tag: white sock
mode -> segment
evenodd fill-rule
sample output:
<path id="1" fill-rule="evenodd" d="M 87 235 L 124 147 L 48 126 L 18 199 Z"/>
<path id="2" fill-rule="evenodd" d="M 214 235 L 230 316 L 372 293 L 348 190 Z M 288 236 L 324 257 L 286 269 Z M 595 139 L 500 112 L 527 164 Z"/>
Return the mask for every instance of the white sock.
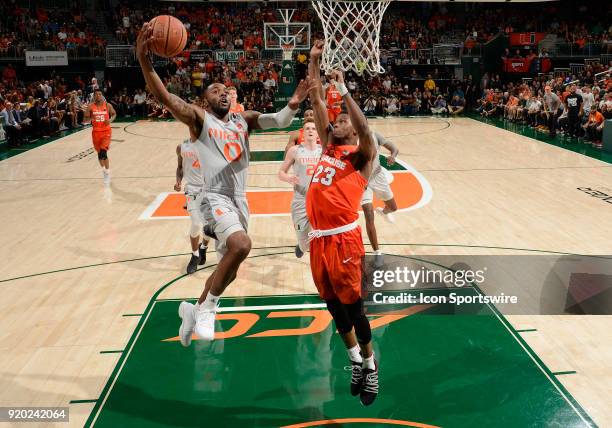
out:
<path id="1" fill-rule="evenodd" d="M 362 363 L 362 357 L 360 353 L 360 347 L 356 344 L 354 347 L 347 349 L 348 354 L 351 361 L 359 363 Z"/>
<path id="2" fill-rule="evenodd" d="M 373 354 L 369 357 L 363 359 L 363 368 L 374 370 L 375 370 L 374 353 L 371 353 Z"/>
<path id="3" fill-rule="evenodd" d="M 382 250 L 378 249 L 379 250 L 375 250 L 374 253 L 376 255 L 382 255 Z"/>
<path id="4" fill-rule="evenodd" d="M 194 256 L 199 257 L 199 251 L 197 250 L 193 251 L 192 253 Z"/>
<path id="5" fill-rule="evenodd" d="M 216 296 L 209 292 L 205 300 L 200 306 L 203 308 L 210 310 L 212 309 L 212 310 L 216 309 L 217 304 L 219 300 L 219 296 Z"/>
<path id="6" fill-rule="evenodd" d="M 199 248 L 203 249 L 207 249 L 207 245 L 203 242 L 201 243 Z"/>

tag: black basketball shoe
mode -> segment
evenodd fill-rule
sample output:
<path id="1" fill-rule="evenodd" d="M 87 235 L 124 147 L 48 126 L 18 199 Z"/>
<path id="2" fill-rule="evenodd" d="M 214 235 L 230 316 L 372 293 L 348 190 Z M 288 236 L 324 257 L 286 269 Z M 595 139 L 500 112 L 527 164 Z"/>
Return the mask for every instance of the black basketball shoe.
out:
<path id="1" fill-rule="evenodd" d="M 186 270 L 188 274 L 192 274 L 196 272 L 198 264 L 200 257 L 192 254 Z"/>
<path id="2" fill-rule="evenodd" d="M 199 250 L 199 257 L 200 257 L 198 265 L 204 265 L 206 261 L 206 254 L 207 248 L 202 248 L 200 245 Z"/>
<path id="3" fill-rule="evenodd" d="M 351 395 L 356 396 L 360 394 L 362 388 L 363 378 L 363 374 L 362 363 L 351 361 L 352 365 L 351 388 Z"/>
<path id="4" fill-rule="evenodd" d="M 360 393 L 360 401 L 364 406 L 368 406 L 372 404 L 376 398 L 378 394 L 379 389 L 378 372 L 378 365 L 375 359 L 375 368 L 374 370 L 366 368 L 363 368 L 363 380 L 362 387 Z"/>

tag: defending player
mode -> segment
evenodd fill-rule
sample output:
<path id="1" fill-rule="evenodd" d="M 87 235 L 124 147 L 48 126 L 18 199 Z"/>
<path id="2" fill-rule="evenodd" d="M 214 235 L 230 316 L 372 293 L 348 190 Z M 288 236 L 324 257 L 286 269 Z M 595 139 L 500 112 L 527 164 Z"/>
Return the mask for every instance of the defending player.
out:
<path id="1" fill-rule="evenodd" d="M 376 212 L 382 215 L 389 222 L 394 224 L 395 220 L 393 214 L 397 209 L 397 205 L 387 177 L 388 171 L 381 166 L 379 158 L 380 147 L 384 147 L 390 151 L 390 155 L 387 158 L 388 165 L 393 165 L 397 156 L 399 151 L 395 145 L 378 132 L 374 131 L 372 136 L 377 152 L 373 162 L 372 174 L 369 179 L 367 187 L 362 197 L 361 204 L 366 222 L 366 229 L 369 241 L 374 251 L 374 267 L 379 268 L 383 266 L 384 260 L 381 250 L 379 249 L 377 233 L 375 226 L 374 216 L 373 197 L 374 194 L 385 203 L 384 208 L 377 208 Z"/>
<path id="2" fill-rule="evenodd" d="M 240 113 L 245 111 L 244 105 L 239 103 L 238 102 L 237 89 L 234 87 L 229 87 L 228 90 L 230 102 L 230 113 Z"/>
<path id="3" fill-rule="evenodd" d="M 304 141 L 304 131 L 303 127 L 298 130 L 290 132 L 289 136 L 290 136 L 289 140 L 285 148 L 285 155 L 292 146 L 302 144 Z M 304 112 L 303 123 L 305 123 L 308 121 L 314 121 L 314 111 L 311 109 L 306 109 Z"/>
<path id="4" fill-rule="evenodd" d="M 88 107 L 85 113 L 84 122 L 91 120 L 92 128 L 92 139 L 94 148 L 98 155 L 99 164 L 102 168 L 104 184 L 109 185 L 111 180 L 110 165 L 108 157 L 108 152 L 110 148 L 112 130 L 110 124 L 116 119 L 116 112 L 111 104 L 106 102 L 100 89 L 94 89 L 93 101 Z"/>
<path id="5" fill-rule="evenodd" d="M 138 35 L 136 53 L 147 85 L 151 92 L 175 117 L 189 128 L 191 140 L 195 143 L 203 167 L 205 196 L 203 202 L 205 219 L 217 238 L 216 249 L 219 259 L 217 267 L 207 280 L 205 287 L 196 305 L 186 302 L 180 303 L 179 312 L 182 322 L 179 331 L 182 346 L 189 346 L 194 330 L 199 339 L 210 340 L 214 339 L 214 324 L 219 299 L 224 290 L 235 278 L 239 267 L 250 252 L 251 241 L 247 233 L 249 213 L 246 195 L 247 172 L 249 164 L 249 131 L 256 129 L 283 128 L 290 124 L 300 104 L 307 96 L 309 82 L 301 81 L 285 109 L 273 114 L 264 114 L 254 111 L 246 111 L 242 113 L 230 113 L 229 93 L 224 84 L 212 83 L 204 91 L 206 109 L 187 102 L 168 92 L 153 67 L 148 56 L 149 46 L 153 39 L 152 25 L 146 22 Z"/>
<path id="6" fill-rule="evenodd" d="M 306 211 L 306 193 L 316 166 L 321 156 L 322 150 L 318 137 L 316 126 L 313 119 L 305 120 L 303 128 L 303 136 L 304 140 L 302 144 L 293 146 L 287 151 L 284 161 L 279 170 L 279 179 L 286 182 L 294 185 L 294 196 L 292 201 L 291 210 L 292 219 L 298 240 L 295 250 L 296 257 L 301 258 L 305 252 L 309 251 L 308 234 L 311 230 Z M 289 170 L 292 166 L 294 175 L 289 175 Z"/>
<path id="7" fill-rule="evenodd" d="M 310 98 L 315 114 L 315 121 L 322 144 L 323 154 L 316 168 L 306 198 L 308 218 L 312 227 L 310 247 L 310 260 L 313 279 L 321 297 L 325 303 L 347 348 L 352 368 L 351 395 L 359 395 L 364 406 L 372 404 L 378 393 L 378 368 L 373 354 L 371 328 L 365 313 L 362 295 L 363 258 L 365 254 L 361 231 L 358 225 L 358 211 L 361 199 L 371 173 L 376 150 L 366 118 L 344 85 L 342 73 L 336 71 L 332 75 L 349 112 L 339 114 L 331 130 L 325 104 L 317 87 L 310 90 Z M 310 79 L 319 83 L 319 62 L 323 49 L 323 41 L 316 41 L 312 49 L 309 70 Z"/>
<path id="8" fill-rule="evenodd" d="M 191 218 L 190 238 L 192 253 L 191 257 L 186 269 L 187 274 L 193 274 L 197 269 L 197 265 L 204 265 L 206 261 L 206 253 L 209 240 L 205 236 L 201 239 L 204 223 L 203 211 L 201 209 L 202 201 L 204 197 L 203 186 L 204 186 L 202 169 L 196 145 L 191 140 L 187 140 L 176 147 L 177 160 L 178 162 L 176 173 L 176 182 L 174 186 L 174 191 L 180 191 L 183 179 L 185 179 L 184 191 L 186 196 L 187 204 L 187 210 Z"/>

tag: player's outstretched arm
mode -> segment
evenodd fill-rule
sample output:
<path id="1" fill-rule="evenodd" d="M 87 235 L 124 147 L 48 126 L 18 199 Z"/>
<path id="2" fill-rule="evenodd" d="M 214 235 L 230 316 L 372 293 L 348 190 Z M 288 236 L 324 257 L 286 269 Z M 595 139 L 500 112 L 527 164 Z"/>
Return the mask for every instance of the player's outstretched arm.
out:
<path id="1" fill-rule="evenodd" d="M 277 113 L 262 113 L 255 111 L 248 111 L 241 113 L 249 126 L 249 130 L 258 129 L 285 128 L 291 125 L 292 121 L 296 114 L 301 103 L 307 98 L 309 89 L 311 82 L 308 77 L 299 83 L 294 93 L 288 102 L 287 106 Z"/>
<path id="2" fill-rule="evenodd" d="M 324 42 L 317 39 L 314 43 L 310 53 L 310 60 L 308 68 L 309 77 L 313 82 L 314 86 L 309 93 L 310 100 L 315 116 L 315 123 L 319 137 L 321 141 L 323 150 L 325 150 L 330 137 L 329 120 L 325 103 L 321 95 L 322 91 L 322 86 L 320 80 L 320 58 L 323 52 Z"/>
<path id="3" fill-rule="evenodd" d="M 376 153 L 376 149 L 366 117 L 361 110 L 350 94 L 344 83 L 344 77 L 342 71 L 334 70 L 331 74 L 332 79 L 337 83 L 337 88 L 344 100 L 351 123 L 357 134 L 359 139 L 359 145 L 358 152 L 363 159 L 356 167 L 368 178 L 370 170 L 365 169 L 371 169 L 372 160 Z"/>
<path id="4" fill-rule="evenodd" d="M 145 23 L 141 29 L 137 38 L 136 51 L 137 58 L 139 62 L 148 88 L 158 101 L 162 103 L 172 114 L 175 118 L 188 126 L 194 138 L 198 138 L 202 127 L 204 111 L 200 109 L 197 113 L 196 108 L 179 97 L 168 92 L 163 83 L 155 71 L 148 56 L 150 43 L 154 40 L 152 26 L 150 23 Z"/>

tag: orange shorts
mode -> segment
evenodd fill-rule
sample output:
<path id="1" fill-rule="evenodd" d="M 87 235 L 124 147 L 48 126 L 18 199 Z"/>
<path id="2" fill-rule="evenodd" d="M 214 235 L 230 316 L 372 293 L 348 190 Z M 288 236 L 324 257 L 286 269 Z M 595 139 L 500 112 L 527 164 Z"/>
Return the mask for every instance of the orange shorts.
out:
<path id="1" fill-rule="evenodd" d="M 92 132 L 92 139 L 94 148 L 96 152 L 100 152 L 100 150 L 104 150 L 108 151 L 110 146 L 111 138 L 111 131 L 100 131 L 98 132 Z"/>
<path id="2" fill-rule="evenodd" d="M 328 114 L 328 118 L 331 124 L 333 124 L 336 120 L 338 116 L 342 111 L 341 109 L 329 109 L 327 110 Z"/>
<path id="3" fill-rule="evenodd" d="M 315 238 L 310 243 L 310 260 L 312 275 L 320 296 L 324 300 L 339 299 L 342 304 L 352 304 L 362 296 L 363 262 L 365 251 L 362 240 L 361 227 L 340 234 Z"/>

